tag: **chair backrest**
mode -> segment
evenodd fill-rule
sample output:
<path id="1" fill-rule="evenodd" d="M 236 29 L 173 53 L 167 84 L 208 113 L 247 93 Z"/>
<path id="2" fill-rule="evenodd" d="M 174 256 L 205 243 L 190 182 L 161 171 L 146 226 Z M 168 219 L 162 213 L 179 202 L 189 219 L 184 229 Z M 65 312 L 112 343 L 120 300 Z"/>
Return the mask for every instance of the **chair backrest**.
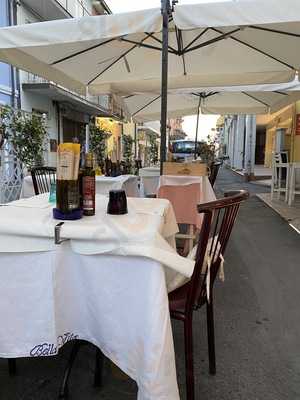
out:
<path id="1" fill-rule="evenodd" d="M 276 164 L 289 163 L 288 151 L 282 151 L 280 152 L 275 152 L 274 155 L 274 163 Z"/>
<path id="2" fill-rule="evenodd" d="M 105 161 L 105 175 L 107 176 L 111 176 L 112 170 L 111 172 L 112 168 L 112 161 L 108 158 L 106 158 Z"/>
<path id="3" fill-rule="evenodd" d="M 193 183 L 186 185 L 165 185 L 160 187 L 158 191 L 158 198 L 168 199 L 171 203 L 173 207 L 176 217 L 177 223 L 197 225 L 197 219 L 199 219 L 199 214 L 197 211 L 197 204 L 199 204 L 200 198 L 200 183 Z"/>
<path id="4" fill-rule="evenodd" d="M 209 181 L 213 187 L 216 180 L 219 170 L 222 164 L 222 162 L 215 162 L 210 165 L 210 170 Z"/>
<path id="5" fill-rule="evenodd" d="M 207 170 L 207 165 L 204 163 L 184 163 L 168 162 L 164 162 L 163 165 L 163 175 L 169 175 L 190 176 L 206 176 L 208 171 Z"/>
<path id="6" fill-rule="evenodd" d="M 52 167 L 36 167 L 31 169 L 31 173 L 33 184 L 35 195 L 37 195 L 51 191 L 50 190 L 50 186 L 51 184 L 56 182 L 56 168 Z"/>
<path id="7" fill-rule="evenodd" d="M 135 167 L 138 171 L 141 167 L 142 169 L 142 160 L 140 159 L 135 159 Z"/>
<path id="8" fill-rule="evenodd" d="M 194 308 L 204 303 L 207 295 L 206 286 L 206 279 L 208 271 L 208 256 L 211 264 L 210 269 L 210 290 L 212 290 L 214 282 L 218 272 L 222 259 L 224 255 L 229 238 L 232 231 L 241 202 L 247 199 L 250 194 L 246 191 L 242 190 L 226 193 L 224 198 L 204 204 L 198 205 L 198 212 L 203 215 L 203 220 L 198 243 L 194 271 L 190 283 L 186 305 L 186 312 L 191 312 Z"/>

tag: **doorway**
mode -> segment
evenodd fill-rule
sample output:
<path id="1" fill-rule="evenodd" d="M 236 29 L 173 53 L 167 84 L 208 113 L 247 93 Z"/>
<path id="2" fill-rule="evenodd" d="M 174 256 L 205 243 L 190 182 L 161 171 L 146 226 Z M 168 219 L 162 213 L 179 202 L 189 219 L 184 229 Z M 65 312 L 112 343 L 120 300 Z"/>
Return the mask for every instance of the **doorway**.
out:
<path id="1" fill-rule="evenodd" d="M 66 142 L 73 142 L 78 140 L 79 144 L 83 144 L 84 140 L 85 132 L 85 124 L 81 122 L 76 121 L 63 117 L 63 141 Z"/>

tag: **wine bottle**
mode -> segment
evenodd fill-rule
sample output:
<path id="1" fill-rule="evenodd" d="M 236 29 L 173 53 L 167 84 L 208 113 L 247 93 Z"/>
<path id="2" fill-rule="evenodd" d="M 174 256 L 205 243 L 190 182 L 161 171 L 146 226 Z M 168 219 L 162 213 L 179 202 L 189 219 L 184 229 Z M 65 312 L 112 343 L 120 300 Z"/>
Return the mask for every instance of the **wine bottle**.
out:
<path id="1" fill-rule="evenodd" d="M 90 216 L 95 215 L 95 172 L 93 168 L 93 157 L 91 153 L 87 153 L 85 159 L 85 165 L 82 171 L 82 199 L 83 215 Z"/>

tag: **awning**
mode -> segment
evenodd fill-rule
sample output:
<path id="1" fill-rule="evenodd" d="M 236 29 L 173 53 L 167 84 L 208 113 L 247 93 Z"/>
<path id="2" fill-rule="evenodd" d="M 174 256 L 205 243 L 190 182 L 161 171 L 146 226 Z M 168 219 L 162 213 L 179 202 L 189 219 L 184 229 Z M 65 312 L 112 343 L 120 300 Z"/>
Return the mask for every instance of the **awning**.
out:
<path id="1" fill-rule="evenodd" d="M 72 93 L 60 87 L 55 84 L 50 82 L 44 83 L 23 83 L 22 87 L 24 91 L 29 91 L 36 94 L 48 97 L 53 100 L 61 103 L 70 105 L 72 109 L 77 110 L 81 112 L 92 116 L 96 116 L 109 117 L 113 116 L 109 111 L 91 102 L 80 96 L 75 93 Z"/>

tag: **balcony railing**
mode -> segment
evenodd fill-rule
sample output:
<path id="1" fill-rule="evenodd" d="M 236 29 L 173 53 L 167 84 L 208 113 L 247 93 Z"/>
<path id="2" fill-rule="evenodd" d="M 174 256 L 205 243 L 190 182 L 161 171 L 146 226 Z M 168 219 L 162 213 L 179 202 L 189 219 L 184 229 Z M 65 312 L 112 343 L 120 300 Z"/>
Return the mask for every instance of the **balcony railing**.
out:
<path id="1" fill-rule="evenodd" d="M 54 0 L 58 3 L 70 14 L 74 17 L 78 17 L 87 16 L 92 14 L 92 7 L 86 1 L 82 0 Z"/>
<path id="2" fill-rule="evenodd" d="M 59 85 L 52 81 L 49 81 L 37 75 L 27 72 L 26 72 L 22 81 L 22 83 L 37 84 L 46 83 L 50 83 L 55 86 L 75 96 L 101 107 L 105 111 L 109 114 L 115 115 L 121 118 L 122 114 L 122 110 L 120 106 L 116 103 L 111 95 L 94 96 L 87 94 L 86 96 L 80 95 L 75 92 L 65 88 L 63 86 Z"/>

